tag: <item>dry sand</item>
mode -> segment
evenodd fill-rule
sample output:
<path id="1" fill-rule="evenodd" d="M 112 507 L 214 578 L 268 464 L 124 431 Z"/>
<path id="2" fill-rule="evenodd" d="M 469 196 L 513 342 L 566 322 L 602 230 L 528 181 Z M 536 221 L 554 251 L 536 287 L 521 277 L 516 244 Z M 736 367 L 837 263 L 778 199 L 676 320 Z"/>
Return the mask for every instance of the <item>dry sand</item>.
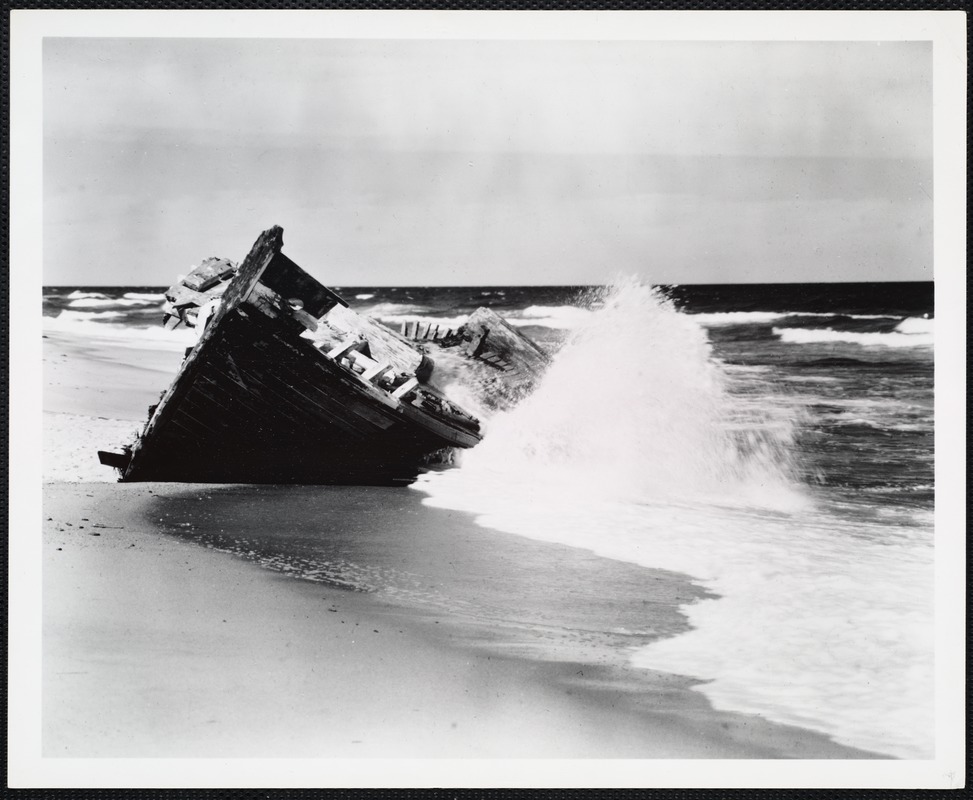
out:
<path id="1" fill-rule="evenodd" d="M 44 408 L 45 412 L 83 415 L 95 418 L 129 420 L 144 423 L 149 405 L 157 402 L 178 369 L 183 353 L 181 342 L 176 341 L 166 349 L 121 346 L 117 339 L 91 337 L 82 339 L 73 335 L 50 329 L 44 334 L 43 350 Z"/>
<path id="2" fill-rule="evenodd" d="M 109 482 L 115 479 L 113 471 L 99 464 L 97 450 L 120 450 L 121 446 L 131 442 L 146 420 L 148 406 L 156 403 L 178 369 L 182 353 L 178 348 L 165 350 L 121 347 L 110 339 L 81 339 L 59 331 L 47 331 L 43 342 L 44 476 L 46 481 L 93 482 Z"/>

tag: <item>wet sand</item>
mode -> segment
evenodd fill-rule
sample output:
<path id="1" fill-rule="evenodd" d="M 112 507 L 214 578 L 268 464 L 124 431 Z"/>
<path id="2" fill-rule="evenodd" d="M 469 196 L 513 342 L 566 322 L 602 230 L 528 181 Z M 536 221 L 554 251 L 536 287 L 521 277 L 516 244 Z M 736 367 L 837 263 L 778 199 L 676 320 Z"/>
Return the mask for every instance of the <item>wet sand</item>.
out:
<path id="1" fill-rule="evenodd" d="M 122 444 L 168 381 L 163 367 L 172 354 L 148 356 L 106 344 L 93 349 L 56 336 L 45 340 L 45 480 L 43 495 L 43 753 L 45 757 L 156 757 L 777 758 L 869 757 L 810 731 L 770 724 L 760 718 L 715 711 L 687 678 L 633 669 L 626 661 L 630 649 L 686 629 L 681 607 L 703 593 L 687 577 L 615 562 L 572 548 L 531 541 L 482 528 L 464 514 L 423 506 L 421 492 L 409 488 L 200 486 L 180 484 L 116 484 L 94 452 Z M 133 379 L 129 361 L 152 372 Z"/>
<path id="2" fill-rule="evenodd" d="M 172 485 L 49 484 L 45 487 L 43 752 L 46 757 L 314 757 L 695 758 L 863 756 L 812 733 L 713 710 L 687 679 L 635 670 L 618 658 L 617 638 L 632 634 L 591 631 L 587 642 L 555 628 L 560 598 L 543 599 L 543 575 L 536 575 L 533 598 L 527 590 L 499 614 L 520 606 L 520 619 L 482 618 L 483 609 L 496 603 L 494 580 L 508 593 L 521 578 L 498 574 L 505 557 L 484 547 L 490 532 L 477 533 L 455 518 L 445 536 L 467 535 L 457 554 L 467 559 L 465 575 L 431 602 L 288 577 L 287 563 L 261 567 L 258 559 L 207 548 L 221 528 L 247 535 L 233 515 L 252 517 L 254 530 L 287 505 L 291 540 L 301 538 L 292 521 L 303 513 L 291 486 L 273 501 L 274 487 L 176 487 Z M 413 552 L 411 564 L 401 558 L 415 543 L 415 530 L 436 524 L 435 513 L 415 526 L 393 531 L 402 537 L 391 549 L 377 546 L 380 537 L 335 537 L 348 575 L 367 574 L 374 583 L 403 573 L 441 587 L 449 583 L 450 558 Z M 677 606 L 695 590 L 681 579 L 660 572 L 650 596 L 655 630 L 633 637 L 637 644 L 684 626 Z M 603 560 L 561 548 L 529 542 L 529 548 L 548 552 L 557 573 L 568 574 Z M 312 525 L 333 526 L 346 507 Z M 462 583 L 467 587 L 462 608 L 452 591 Z M 360 506 L 354 489 L 338 493 Z M 175 532 L 188 519 L 193 529 Z M 482 584 L 469 580 L 471 567 Z"/>

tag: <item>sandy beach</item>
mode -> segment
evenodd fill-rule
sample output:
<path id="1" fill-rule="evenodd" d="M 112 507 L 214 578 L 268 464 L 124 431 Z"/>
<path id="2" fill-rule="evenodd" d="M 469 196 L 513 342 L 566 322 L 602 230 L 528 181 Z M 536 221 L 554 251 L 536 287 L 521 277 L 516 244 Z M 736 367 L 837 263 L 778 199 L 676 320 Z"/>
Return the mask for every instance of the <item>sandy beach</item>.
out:
<path id="1" fill-rule="evenodd" d="M 61 14 L 20 9 L 10 15 L 11 141 L 7 775 L 11 789 L 170 788 L 954 788 L 965 784 L 965 362 L 964 183 L 950 163 L 963 156 L 964 38 L 957 13 L 838 15 L 693 15 L 500 15 L 377 14 Z"/>
<path id="2" fill-rule="evenodd" d="M 94 484 L 48 484 L 45 488 L 44 589 L 44 756 L 185 757 L 476 757 L 707 758 L 864 755 L 829 743 L 824 737 L 712 710 L 686 679 L 628 669 L 595 643 L 572 651 L 588 660 L 552 661 L 550 651 L 531 659 L 529 642 L 519 647 L 501 632 L 484 631 L 458 613 L 451 615 L 384 602 L 373 594 L 290 577 L 183 539 L 146 523 L 148 509 L 162 505 L 188 519 L 213 487 Z M 668 602 L 658 602 L 658 627 L 679 627 L 679 594 L 692 589 L 666 576 Z M 251 508 L 262 501 L 248 486 L 230 501 L 239 509 L 241 494 L 250 494 Z M 376 560 L 385 568 L 399 560 L 394 556 Z M 197 513 L 196 536 L 208 523 Z"/>
<path id="3" fill-rule="evenodd" d="M 597 557 L 583 550 L 522 539 L 477 526 L 469 515 L 424 506 L 421 493 L 409 488 L 229 486 L 113 483 L 111 471 L 97 463 L 96 450 L 126 442 L 164 381 L 172 352 L 149 356 L 105 343 L 78 348 L 65 336 L 45 339 L 45 447 L 43 603 L 43 752 L 46 757 L 165 757 L 768 758 L 869 757 L 816 733 L 713 709 L 688 678 L 632 668 L 626 658 L 632 648 L 687 629 L 682 607 L 705 594 L 686 577 Z M 599 585 L 631 584 L 631 607 L 599 597 Z M 151 373 L 133 379 L 129 360 Z"/>

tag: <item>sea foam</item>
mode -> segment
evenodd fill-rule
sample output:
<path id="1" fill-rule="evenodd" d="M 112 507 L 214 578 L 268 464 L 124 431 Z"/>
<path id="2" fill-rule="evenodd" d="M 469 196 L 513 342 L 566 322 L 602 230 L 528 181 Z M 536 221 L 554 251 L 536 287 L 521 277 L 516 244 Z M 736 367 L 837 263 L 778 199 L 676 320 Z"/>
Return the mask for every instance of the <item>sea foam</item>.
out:
<path id="1" fill-rule="evenodd" d="M 824 319 L 838 317 L 859 320 L 890 320 L 890 315 L 868 314 L 842 314 L 834 312 L 772 311 L 730 311 L 726 312 L 710 312 L 690 313 L 693 319 L 703 326 L 711 327 L 768 324 L 790 318 L 817 318 Z"/>
<path id="2" fill-rule="evenodd" d="M 124 299 L 131 300 L 136 300 L 154 303 L 162 303 L 165 299 L 165 293 L 159 293 L 125 292 L 123 296 Z"/>
<path id="3" fill-rule="evenodd" d="M 609 291 L 598 311 L 584 311 L 585 319 L 562 348 L 535 391 L 512 412 L 488 419 L 485 443 L 464 456 L 468 464 L 496 465 L 506 472 L 520 467 L 534 477 L 556 474 L 555 484 L 578 479 L 589 494 L 595 480 L 605 496 L 642 501 L 656 496 L 697 495 L 702 491 L 729 501 L 739 498 L 742 485 L 773 481 L 778 491 L 772 500 L 793 499 L 787 479 L 787 433 L 780 439 L 766 435 L 758 420 L 751 419 L 746 400 L 734 402 L 729 394 L 727 373 L 713 360 L 707 333 L 689 316 L 680 313 L 655 290 L 631 281 Z"/>
<path id="4" fill-rule="evenodd" d="M 812 493 L 797 483 L 791 440 L 800 410 L 785 405 L 772 414 L 773 394 L 757 400 L 735 389 L 733 373 L 714 361 L 704 327 L 647 287 L 629 281 L 616 287 L 573 333 L 532 395 L 511 411 L 486 420 L 484 443 L 463 455 L 460 469 L 426 475 L 416 485 L 430 505 L 473 512 L 480 524 L 506 532 L 587 549 L 605 557 L 687 574 L 719 597 L 685 607 L 693 631 L 655 643 L 631 655 L 636 666 L 692 676 L 705 682 L 699 687 L 717 708 L 761 715 L 770 720 L 817 730 L 847 745 L 901 757 L 929 757 L 932 739 L 931 552 L 922 529 L 848 521 L 819 506 Z"/>
<path id="5" fill-rule="evenodd" d="M 509 323 L 516 326 L 540 326 L 557 329 L 573 329 L 584 323 L 592 313 L 590 309 L 573 305 L 551 306 L 540 306 L 534 305 L 526 308 L 519 312 L 512 312 L 505 317 Z"/>
<path id="6" fill-rule="evenodd" d="M 96 308 L 119 307 L 130 307 L 152 305 L 159 305 L 161 300 L 154 298 L 148 299 L 144 297 L 130 297 L 126 296 L 122 298 L 104 298 L 84 297 L 71 300 L 67 305 L 72 308 Z"/>
<path id="7" fill-rule="evenodd" d="M 907 318 L 898 324 L 892 332 L 867 332 L 837 331 L 829 328 L 819 329 L 784 328 L 773 328 L 773 333 L 781 338 L 782 342 L 796 344 L 839 343 L 847 343 L 870 347 L 932 347 L 934 343 L 934 320 L 921 318 Z"/>

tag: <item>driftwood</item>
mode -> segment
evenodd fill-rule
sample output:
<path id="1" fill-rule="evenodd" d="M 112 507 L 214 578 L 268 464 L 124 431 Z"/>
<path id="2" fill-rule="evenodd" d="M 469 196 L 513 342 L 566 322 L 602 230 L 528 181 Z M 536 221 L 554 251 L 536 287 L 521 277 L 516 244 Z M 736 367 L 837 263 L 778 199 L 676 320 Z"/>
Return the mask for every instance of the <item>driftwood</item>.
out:
<path id="1" fill-rule="evenodd" d="M 423 346 L 428 341 L 444 348 L 456 349 L 468 357 L 477 359 L 504 371 L 518 374 L 535 375 L 543 371 L 550 362 L 550 356 L 537 344 L 525 336 L 490 309 L 482 307 L 474 311 L 463 325 L 456 329 L 441 328 L 438 324 L 420 321 L 408 321 L 401 323 L 402 339 L 411 339 Z"/>
<path id="2" fill-rule="evenodd" d="M 226 259 L 213 257 L 205 260 L 188 275 L 181 283 L 186 287 L 197 292 L 204 292 L 222 281 L 232 277 L 237 268 L 234 263 Z"/>
<path id="3" fill-rule="evenodd" d="M 415 339 L 418 346 L 434 355 L 439 351 L 461 355 L 471 366 L 465 377 L 467 385 L 474 389 L 484 406 L 494 409 L 509 408 L 531 391 L 537 379 L 550 364 L 550 356 L 538 345 L 489 309 L 482 307 L 472 313 L 465 323 L 455 329 L 442 328 L 434 323 L 409 321 L 402 324 L 403 337 Z"/>
<path id="4" fill-rule="evenodd" d="M 469 355 L 494 364 L 505 370 L 521 374 L 538 374 L 544 370 L 550 362 L 550 358 L 544 350 L 488 308 L 478 308 L 463 325 L 461 335 Z"/>

